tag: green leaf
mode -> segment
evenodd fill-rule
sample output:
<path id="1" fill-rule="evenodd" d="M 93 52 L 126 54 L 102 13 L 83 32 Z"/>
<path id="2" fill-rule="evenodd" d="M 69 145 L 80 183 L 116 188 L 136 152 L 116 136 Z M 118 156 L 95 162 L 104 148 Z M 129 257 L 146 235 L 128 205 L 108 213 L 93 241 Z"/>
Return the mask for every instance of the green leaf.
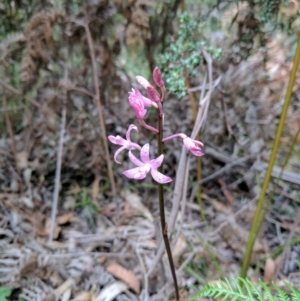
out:
<path id="1" fill-rule="evenodd" d="M 4 287 L 0 287 L 0 301 L 7 301 L 7 297 L 11 297 L 10 296 L 12 292 L 12 289 Z"/>

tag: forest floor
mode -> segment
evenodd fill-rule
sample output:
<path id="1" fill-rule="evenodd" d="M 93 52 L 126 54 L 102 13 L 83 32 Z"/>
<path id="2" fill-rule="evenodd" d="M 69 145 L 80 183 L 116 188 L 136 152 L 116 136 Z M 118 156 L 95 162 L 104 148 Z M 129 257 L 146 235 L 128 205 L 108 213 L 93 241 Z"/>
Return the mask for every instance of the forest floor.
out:
<path id="1" fill-rule="evenodd" d="M 113 161 L 114 145 L 110 149 L 117 190 L 113 196 L 107 174 L 107 161 L 104 156 L 95 103 L 88 95 L 91 85 L 82 90 L 72 86 L 73 78 L 86 76 L 71 70 L 68 81 L 60 81 L 60 89 L 55 90 L 51 81 L 33 97 L 27 97 L 27 102 L 14 107 L 12 114 L 4 100 L 1 112 L 5 130 L 0 142 L 0 286 L 13 289 L 11 300 L 39 301 L 68 300 L 88 301 L 167 300 L 173 293 L 172 280 L 165 254 L 157 265 L 153 265 L 160 242 L 158 199 L 154 183 L 149 179 L 136 183 L 124 177 L 121 172 L 131 166 L 127 159 L 118 167 Z M 295 42 L 279 36 L 268 46 L 268 61 L 265 62 L 263 53 L 258 52 L 237 65 L 231 65 L 225 57 L 214 65 L 214 79 L 222 77 L 213 94 L 206 123 L 201 134 L 205 155 L 202 159 L 201 209 L 196 198 L 189 198 L 196 181 L 196 161 L 191 160 L 190 177 L 185 211 L 179 213 L 174 226 L 176 241 L 172 246 L 182 300 L 186 300 L 206 284 L 225 278 L 238 277 L 261 185 L 263 181 L 282 107 L 292 64 L 291 57 L 286 57 Z M 284 280 L 299 286 L 300 268 L 300 235 L 299 214 L 300 156 L 299 137 L 288 163 L 280 175 L 281 168 L 300 125 L 300 79 L 298 75 L 276 165 L 273 171 L 270 192 L 274 190 L 272 201 L 262 229 L 253 251 L 248 277 L 254 282 L 262 279 L 267 282 L 273 280 L 280 286 Z M 102 97 L 107 135 L 124 135 L 129 124 L 135 122 L 127 101 L 127 93 L 134 84 L 124 71 L 116 85 L 118 92 L 111 97 Z M 178 100 L 169 95 L 164 105 L 166 132 L 190 132 L 192 128 L 192 113 L 188 96 Z M 165 173 L 175 179 L 177 166 L 181 149 L 180 141 L 165 146 Z M 172 183 L 165 191 L 167 218 L 172 210 Z M 1 86 L 16 98 L 21 93 L 1 80 Z M 149 138 L 142 129 L 139 134 L 140 143 L 155 142 L 155 136 Z M 59 189 L 57 212 L 52 216 L 54 208 L 55 188 Z M 60 97 L 67 85 L 69 90 L 67 103 L 62 102 Z M 150 111 L 150 120 L 155 118 Z"/>

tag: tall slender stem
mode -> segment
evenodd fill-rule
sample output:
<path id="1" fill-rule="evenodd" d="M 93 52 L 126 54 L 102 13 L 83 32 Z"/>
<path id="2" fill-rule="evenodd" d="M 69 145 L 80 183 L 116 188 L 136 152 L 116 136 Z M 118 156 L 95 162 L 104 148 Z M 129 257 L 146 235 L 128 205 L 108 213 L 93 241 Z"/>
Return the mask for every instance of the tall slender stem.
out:
<path id="1" fill-rule="evenodd" d="M 165 217 L 164 200 L 163 185 L 159 183 L 158 184 L 159 205 L 160 211 L 160 215 L 162 234 L 165 245 L 169 263 L 174 283 L 176 300 L 179 301 L 179 292 L 176 274 L 173 259 L 169 240 L 168 235 L 168 229 Z M 159 131 L 157 135 L 158 141 L 158 156 L 159 156 L 164 153 L 163 152 L 163 116 L 160 116 L 159 110 L 158 112 L 158 129 Z M 158 170 L 162 173 L 162 165 L 161 165 Z"/>
<path id="2" fill-rule="evenodd" d="M 295 82 L 296 75 L 299 64 L 300 56 L 300 35 L 298 38 L 297 47 L 293 62 L 293 66 L 291 71 L 290 78 L 289 82 L 282 112 L 276 135 L 273 147 L 271 156 L 265 178 L 256 209 L 248 241 L 241 271 L 241 277 L 245 278 L 247 273 L 253 248 L 260 226 L 262 213 L 265 197 L 270 180 L 277 153 L 279 147 L 281 135 L 283 130 L 289 104 L 291 99 L 293 87 Z"/>

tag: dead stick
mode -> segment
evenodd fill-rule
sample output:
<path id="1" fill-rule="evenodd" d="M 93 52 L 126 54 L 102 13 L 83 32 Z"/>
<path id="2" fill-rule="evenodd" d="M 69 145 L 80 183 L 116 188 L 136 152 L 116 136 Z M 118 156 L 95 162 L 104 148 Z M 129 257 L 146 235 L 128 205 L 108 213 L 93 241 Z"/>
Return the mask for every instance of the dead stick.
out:
<path id="1" fill-rule="evenodd" d="M 96 62 L 92 37 L 89 28 L 88 24 L 84 24 L 84 29 L 85 27 L 88 43 L 91 59 L 93 72 L 94 86 L 96 95 L 95 96 L 95 100 L 99 117 L 100 125 L 102 136 L 103 143 L 105 151 L 106 162 L 107 164 L 108 174 L 110 181 L 113 195 L 117 194 L 116 193 L 116 186 L 113 174 L 111 161 L 110 159 L 110 155 L 108 147 L 106 131 L 105 122 L 102 106 L 100 95 L 98 76 Z"/>
<path id="2" fill-rule="evenodd" d="M 62 111 L 62 119 L 59 139 L 59 143 L 57 151 L 56 173 L 55 178 L 55 184 L 53 196 L 53 200 L 51 214 L 51 224 L 49 234 L 49 241 L 52 241 L 53 239 L 54 232 L 55 228 L 55 222 L 57 211 L 60 184 L 61 172 L 62 157 L 64 138 L 66 119 L 66 105 L 68 93 L 67 88 L 68 70 L 68 66 L 67 62 L 65 66 L 64 82 L 65 86 L 64 89 L 64 95 Z M 67 60 L 68 58 L 68 54 L 67 52 L 66 59 Z"/>
<path id="3" fill-rule="evenodd" d="M 7 98 L 3 97 L 4 106 L 5 110 L 5 116 L 7 128 L 10 138 L 11 142 L 11 146 L 12 150 L 15 160 L 16 168 L 18 175 L 20 183 L 20 191 L 22 191 L 22 182 L 20 169 L 18 165 L 17 152 L 16 145 L 14 137 L 13 130 L 9 114 L 7 108 L 7 104 L 6 99 Z"/>

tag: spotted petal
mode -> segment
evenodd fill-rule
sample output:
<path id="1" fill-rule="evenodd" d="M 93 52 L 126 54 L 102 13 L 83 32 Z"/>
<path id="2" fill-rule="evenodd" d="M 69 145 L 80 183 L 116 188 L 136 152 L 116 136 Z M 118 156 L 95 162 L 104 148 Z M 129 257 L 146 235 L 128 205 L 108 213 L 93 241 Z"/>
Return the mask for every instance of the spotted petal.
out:
<path id="1" fill-rule="evenodd" d="M 161 155 L 157 158 L 150 161 L 151 168 L 158 169 L 158 167 L 160 167 L 163 161 L 164 157 L 163 153 L 162 155 Z"/>
<path id="2" fill-rule="evenodd" d="M 135 165 L 140 167 L 141 166 L 146 165 L 137 158 L 133 155 L 131 151 L 129 151 L 129 158 L 131 162 L 135 164 Z"/>
<path id="3" fill-rule="evenodd" d="M 149 152 L 149 143 L 148 143 L 144 145 L 141 150 L 140 155 L 142 162 L 147 163 L 151 162 L 150 161 Z"/>
<path id="4" fill-rule="evenodd" d="M 169 177 L 164 175 L 157 170 L 155 169 L 151 169 L 151 174 L 154 180 L 159 183 L 163 184 L 171 182 L 173 180 Z"/>
<path id="5" fill-rule="evenodd" d="M 132 179 L 141 180 L 145 178 L 150 169 L 150 167 L 149 165 L 147 169 L 146 169 L 142 167 L 138 167 L 124 171 L 123 174 L 127 177 Z"/>

